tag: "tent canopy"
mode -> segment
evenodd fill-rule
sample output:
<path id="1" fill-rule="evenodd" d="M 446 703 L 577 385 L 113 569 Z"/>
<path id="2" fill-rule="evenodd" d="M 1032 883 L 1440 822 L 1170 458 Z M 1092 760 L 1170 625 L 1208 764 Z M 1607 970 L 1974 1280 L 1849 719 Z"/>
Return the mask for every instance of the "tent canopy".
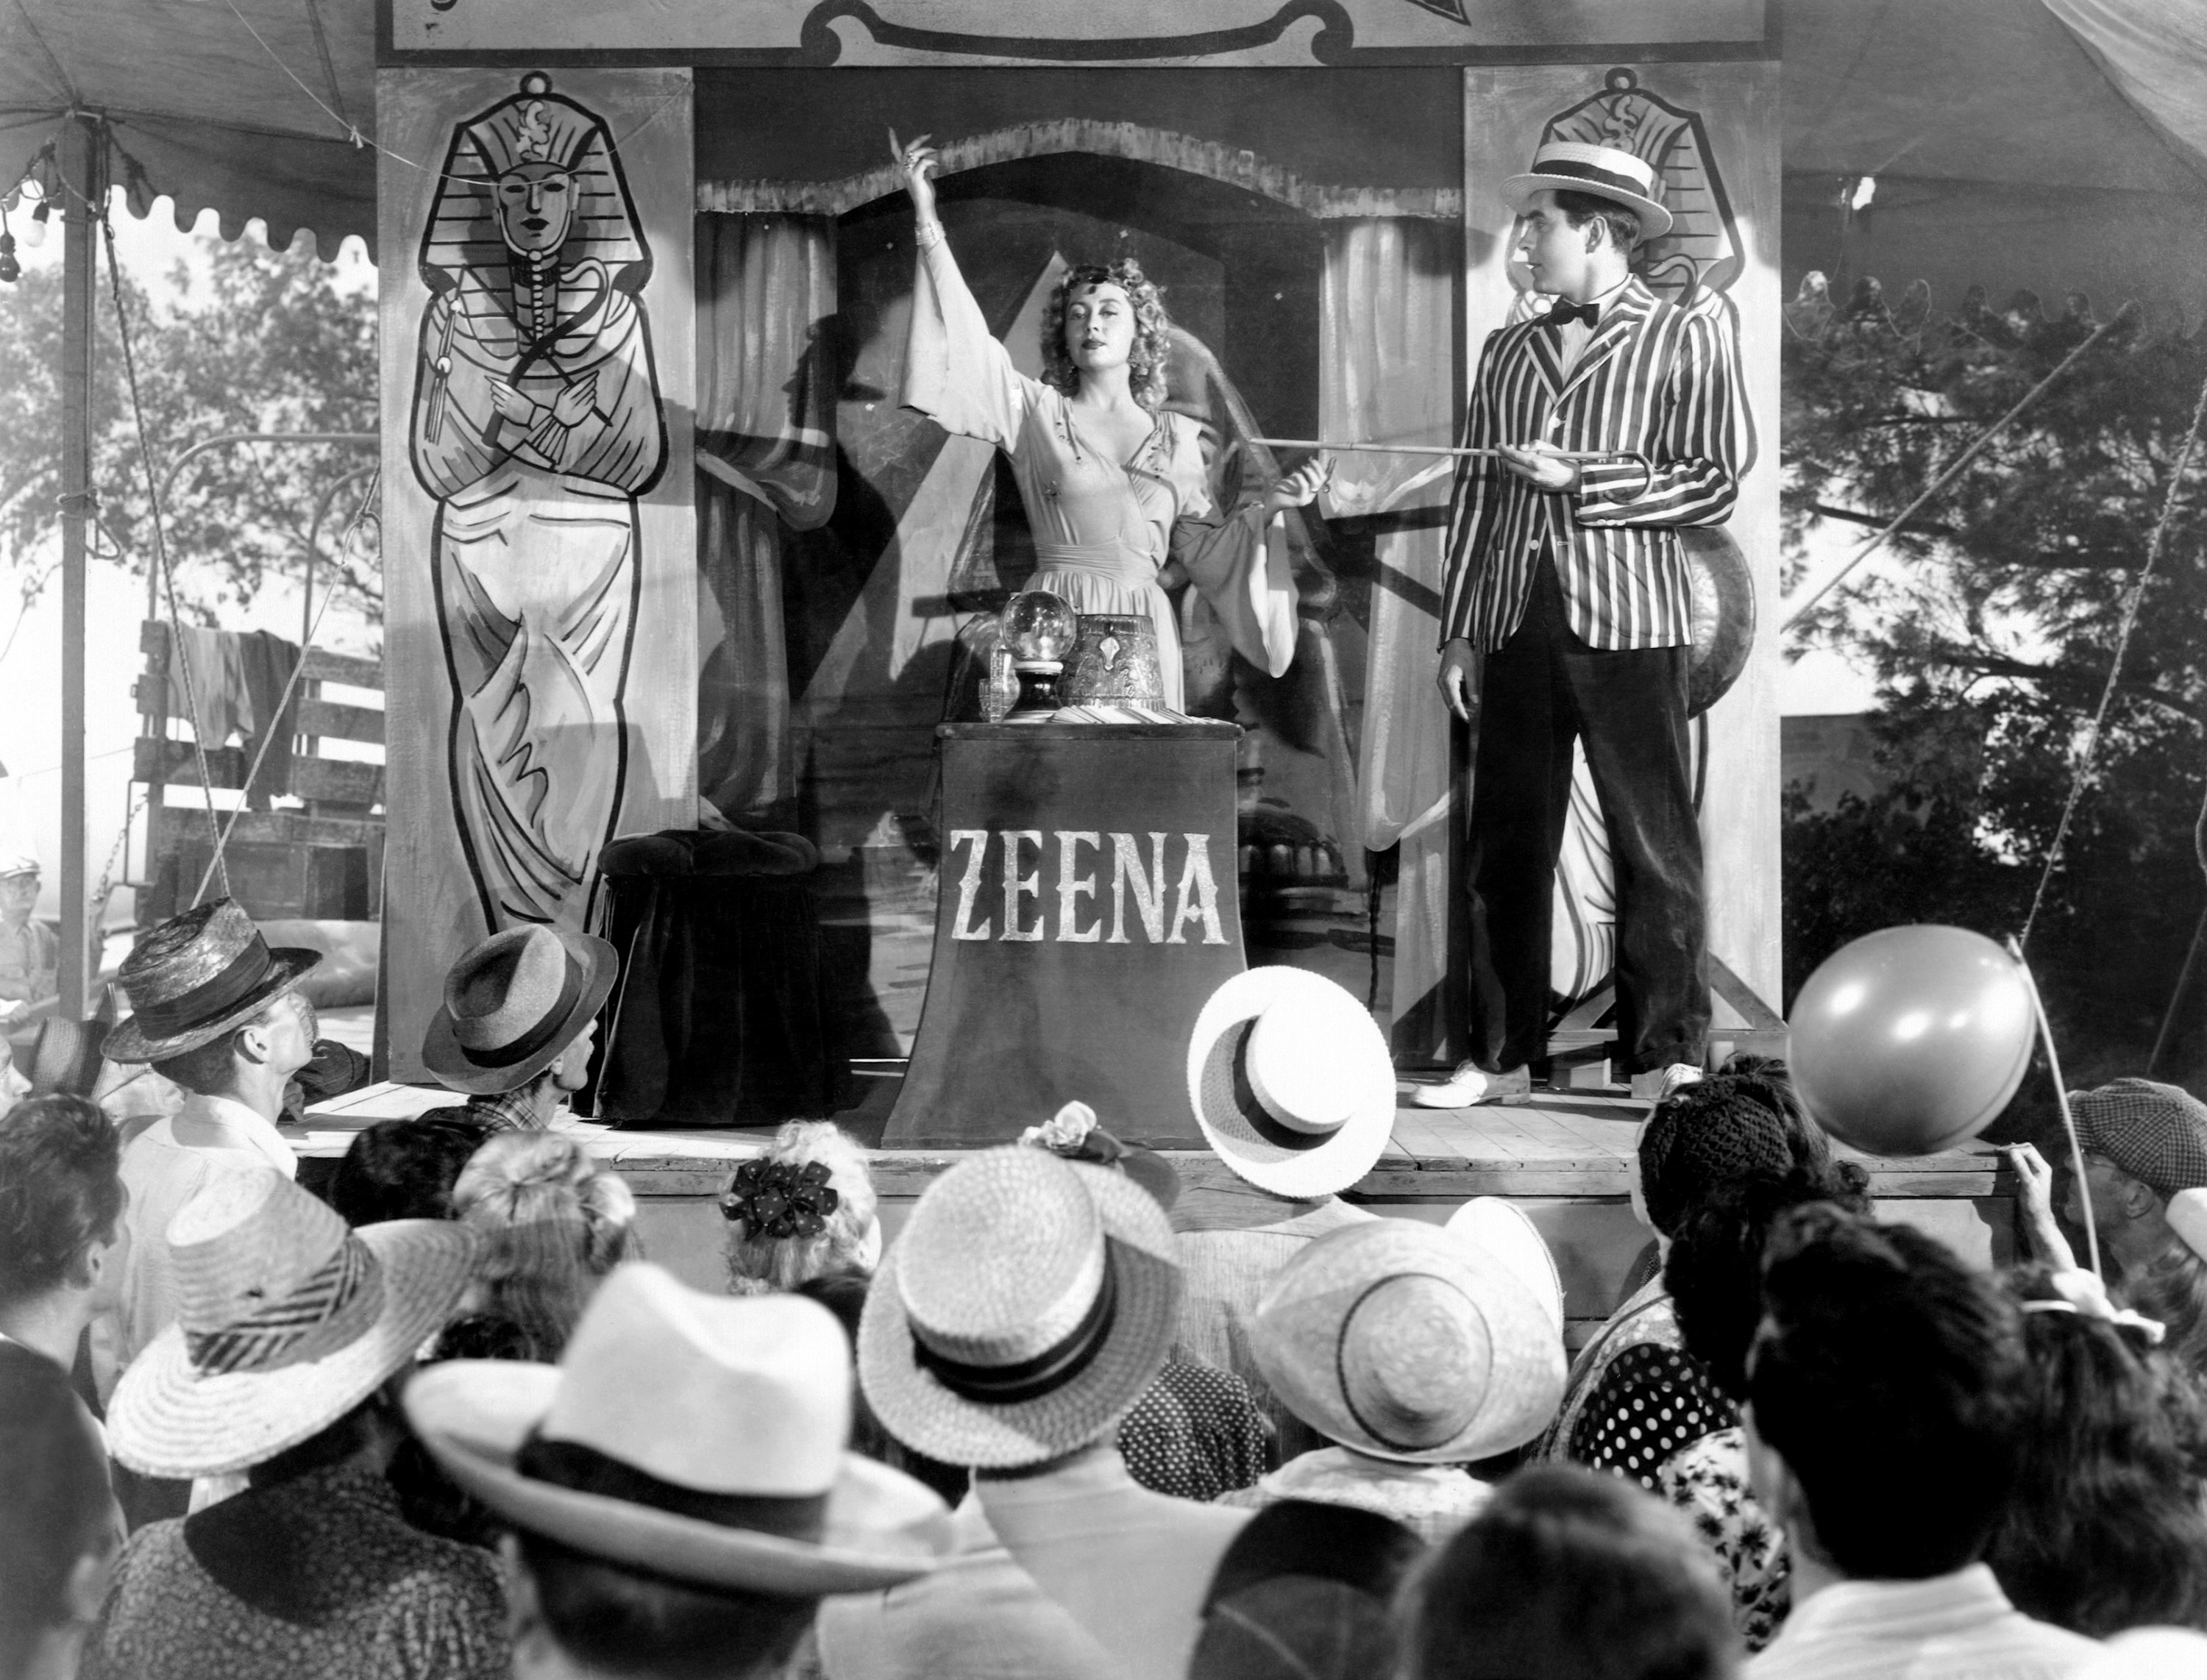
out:
<path id="1" fill-rule="evenodd" d="M 2207 8 L 2192 0 L 1778 0 L 1786 89 L 1787 264 L 1959 284 L 2087 290 L 2105 302 L 2138 295 L 2152 306 L 2207 312 Z M 374 244 L 376 152 L 350 137 L 374 134 L 375 8 L 362 0 L 0 0 L 0 181 L 12 182 L 71 108 L 105 112 L 121 146 L 144 166 L 151 196 L 172 194 L 181 225 L 212 205 L 228 238 L 257 216 L 279 246 L 308 226 L 326 257 L 350 233 Z M 1867 175 L 1880 183 L 1869 218 L 1839 214 L 1841 183 Z"/>
<path id="2" fill-rule="evenodd" d="M 1786 200 L 1785 268 L 1878 275 L 1889 284 L 1928 277 L 1943 303 L 1979 282 L 2001 300 L 2019 287 L 2038 290 L 2053 308 L 2072 289 L 2090 293 L 2102 319 L 2116 302 L 2137 296 L 2161 317 L 2207 314 L 2207 8 L 2196 0 L 1939 0 L 1933 5 L 1888 0 L 1797 0 L 1783 8 Z M 1868 216 L 1845 215 L 1839 205 L 1862 176 L 1877 181 Z"/>
<path id="3" fill-rule="evenodd" d="M 224 239 L 236 238 L 249 218 L 265 218 L 271 244 L 285 247 L 302 226 L 313 230 L 320 255 L 332 260 L 348 234 L 374 243 L 377 153 L 348 134 L 374 135 L 375 7 L 357 0 L 0 0 L 0 191 L 14 183 L 72 109 L 105 115 L 117 147 L 143 167 L 147 190 L 133 203 L 141 216 L 154 196 L 173 195 L 178 227 L 188 229 L 206 207 L 216 209 Z M 127 185 L 118 157 L 114 180 Z"/>

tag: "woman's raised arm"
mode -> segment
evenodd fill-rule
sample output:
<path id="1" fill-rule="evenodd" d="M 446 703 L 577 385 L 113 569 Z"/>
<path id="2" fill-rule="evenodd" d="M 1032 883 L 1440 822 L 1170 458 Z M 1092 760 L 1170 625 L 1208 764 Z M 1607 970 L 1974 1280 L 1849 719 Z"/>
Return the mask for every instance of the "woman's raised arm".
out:
<path id="1" fill-rule="evenodd" d="M 1004 347 L 991 333 L 953 257 L 937 216 L 931 175 L 940 154 L 922 138 L 901 146 L 892 130 L 890 140 L 915 208 L 918 252 L 900 403 L 930 416 L 950 432 L 989 441 L 1008 451 L 1014 445 L 1027 410 L 1048 388 L 1017 371 Z"/>

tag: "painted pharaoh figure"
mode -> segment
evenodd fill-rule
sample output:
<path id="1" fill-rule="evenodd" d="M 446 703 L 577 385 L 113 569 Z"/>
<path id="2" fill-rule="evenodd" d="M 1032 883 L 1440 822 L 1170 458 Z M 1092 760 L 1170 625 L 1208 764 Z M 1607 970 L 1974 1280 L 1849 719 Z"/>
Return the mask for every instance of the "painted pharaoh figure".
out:
<path id="1" fill-rule="evenodd" d="M 449 773 L 460 838 L 490 929 L 535 921 L 583 926 L 598 853 L 619 818 L 628 751 L 624 699 L 641 583 L 637 498 L 655 483 L 666 463 L 666 435 L 642 294 L 652 260 L 613 141 L 601 120 L 529 74 L 517 93 L 456 127 L 424 235 L 420 270 L 432 298 L 423 320 L 410 441 L 415 472 L 439 504 L 432 547 L 435 591 L 452 691 Z"/>

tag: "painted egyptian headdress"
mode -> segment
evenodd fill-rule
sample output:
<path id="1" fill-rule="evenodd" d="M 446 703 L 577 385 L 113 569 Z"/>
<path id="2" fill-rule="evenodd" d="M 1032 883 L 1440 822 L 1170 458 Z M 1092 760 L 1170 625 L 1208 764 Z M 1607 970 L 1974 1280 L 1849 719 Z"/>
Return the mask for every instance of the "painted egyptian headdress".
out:
<path id="1" fill-rule="evenodd" d="M 1651 290 L 1682 307 L 1692 308 L 1708 294 L 1726 292 L 1743 266 L 1732 209 L 1699 113 L 1679 107 L 1640 87 L 1631 69 L 1610 70 L 1602 91 L 1549 120 L 1540 136 L 1540 144 L 1558 140 L 1606 146 L 1630 152 L 1652 167 L 1662 184 L 1662 202 L 1674 218 L 1671 230 L 1636 252 L 1635 266 Z"/>
<path id="2" fill-rule="evenodd" d="M 510 257 L 495 210 L 496 183 L 501 175 L 524 164 L 551 164 L 567 170 L 575 182 L 576 201 L 569 232 L 558 260 L 563 270 L 592 260 L 603 264 L 617 290 L 638 294 L 649 279 L 652 260 L 614 144 L 601 119 L 571 100 L 551 93 L 548 75 L 533 71 L 522 79 L 520 91 L 455 128 L 425 230 L 420 264 L 423 281 L 434 295 L 452 289 L 462 270 L 502 273 Z"/>

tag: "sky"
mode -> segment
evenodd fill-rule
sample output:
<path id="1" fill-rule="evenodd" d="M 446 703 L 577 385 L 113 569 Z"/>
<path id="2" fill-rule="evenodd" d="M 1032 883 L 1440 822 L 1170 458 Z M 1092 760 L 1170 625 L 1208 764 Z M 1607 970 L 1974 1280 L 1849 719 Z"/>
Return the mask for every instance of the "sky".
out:
<path id="1" fill-rule="evenodd" d="M 12 582 L 0 585 L 0 762 L 11 774 L 0 786 L 0 846 L 28 844 L 46 865 L 40 912 L 57 914 L 60 845 L 61 604 L 58 588 L 51 585 L 19 623 Z M 114 565 L 93 563 L 87 577 L 87 877 L 96 884 L 117 843 L 135 789 L 128 782 L 137 720 L 130 684 L 142 664 L 137 638 L 147 607 L 145 583 Z M 212 209 L 188 233 L 175 228 L 173 200 L 163 198 L 143 221 L 118 210 L 114 218 L 120 265 L 160 300 L 175 296 L 170 277 L 178 260 L 204 278 L 218 236 Z M 1839 654 L 1818 649 L 1782 667 L 1779 708 L 1784 714 L 1857 712 L 1875 705 L 1874 679 Z M 235 629 L 270 629 L 293 639 L 299 637 L 302 604 L 296 587 L 267 589 Z M 57 223 L 38 248 L 23 245 L 27 214 L 11 216 L 24 267 L 60 266 L 62 241 Z M 373 290 L 376 274 L 357 238 L 346 240 L 337 265 L 343 283 Z M 1818 568 L 1852 547 L 1852 535 L 1827 532 L 1810 548 Z M 321 640 L 340 648 L 357 637 L 360 627 L 326 623 Z M 142 862 L 142 824 L 138 824 L 121 876 L 135 874 Z M 241 236 L 264 242 L 265 224 L 254 220 Z M 118 895 L 113 912 L 127 909 L 128 895 Z"/>

